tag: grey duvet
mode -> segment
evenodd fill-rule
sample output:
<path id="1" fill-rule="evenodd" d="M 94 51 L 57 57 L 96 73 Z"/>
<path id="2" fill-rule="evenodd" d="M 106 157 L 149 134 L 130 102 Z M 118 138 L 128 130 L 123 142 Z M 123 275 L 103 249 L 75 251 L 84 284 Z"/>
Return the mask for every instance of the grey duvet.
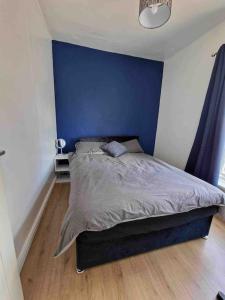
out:
<path id="1" fill-rule="evenodd" d="M 71 164 L 71 189 L 69 201 L 69 206 L 62 225 L 60 240 L 55 256 L 60 255 L 69 248 L 79 234 L 84 231 L 101 231 L 107 229 L 124 222 L 152 217 L 176 214 L 186 212 L 198 208 L 225 204 L 225 194 L 217 188 L 170 165 L 143 153 L 125 154 L 118 158 L 113 158 L 107 155 L 93 154 L 87 154 L 74 155 Z"/>

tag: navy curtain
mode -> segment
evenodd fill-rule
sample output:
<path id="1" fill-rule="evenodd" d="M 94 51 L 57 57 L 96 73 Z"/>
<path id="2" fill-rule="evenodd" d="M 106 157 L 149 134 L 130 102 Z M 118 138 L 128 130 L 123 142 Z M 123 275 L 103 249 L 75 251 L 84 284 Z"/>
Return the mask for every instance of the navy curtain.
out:
<path id="1" fill-rule="evenodd" d="M 225 45 L 222 45 L 219 50 L 216 59 L 212 73 L 203 109 L 201 116 L 199 125 L 192 149 L 187 163 L 185 171 L 214 185 L 218 185 L 218 182 L 222 159 L 224 151 L 225 139 Z"/>

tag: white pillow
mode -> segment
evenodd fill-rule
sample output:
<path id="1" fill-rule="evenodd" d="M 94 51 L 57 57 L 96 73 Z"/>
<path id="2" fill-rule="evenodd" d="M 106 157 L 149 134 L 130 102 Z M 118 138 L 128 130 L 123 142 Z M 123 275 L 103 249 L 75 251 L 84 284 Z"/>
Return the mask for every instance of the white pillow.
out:
<path id="1" fill-rule="evenodd" d="M 132 139 L 134 140 L 130 140 L 122 143 L 127 149 L 127 152 L 130 153 L 142 153 L 144 152 L 137 139 Z"/>
<path id="2" fill-rule="evenodd" d="M 79 154 L 104 154 L 104 152 L 100 147 L 106 144 L 105 142 L 92 142 L 80 141 L 75 144 L 76 153 Z"/>

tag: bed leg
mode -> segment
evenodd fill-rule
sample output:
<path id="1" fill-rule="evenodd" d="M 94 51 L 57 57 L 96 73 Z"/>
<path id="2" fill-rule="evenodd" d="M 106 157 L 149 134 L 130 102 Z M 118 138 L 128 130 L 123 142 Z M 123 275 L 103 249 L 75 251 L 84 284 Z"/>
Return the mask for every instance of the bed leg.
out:
<path id="1" fill-rule="evenodd" d="M 208 240 L 209 237 L 207 236 L 209 235 L 202 237 L 203 239 Z"/>
<path id="2" fill-rule="evenodd" d="M 81 270 L 77 268 L 76 269 L 77 274 L 81 274 L 85 272 L 87 270 Z"/>

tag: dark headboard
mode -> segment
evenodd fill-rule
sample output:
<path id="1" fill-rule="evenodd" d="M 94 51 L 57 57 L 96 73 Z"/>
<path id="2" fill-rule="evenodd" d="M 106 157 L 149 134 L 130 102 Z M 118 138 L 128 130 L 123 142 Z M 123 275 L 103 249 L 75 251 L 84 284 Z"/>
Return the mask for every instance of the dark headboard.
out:
<path id="1" fill-rule="evenodd" d="M 128 141 L 134 139 L 140 140 L 138 136 L 108 136 L 106 137 L 83 137 L 78 139 L 78 141 L 90 141 L 95 142 L 93 141 L 105 142 L 109 142 L 113 141 L 122 142 Z"/>

